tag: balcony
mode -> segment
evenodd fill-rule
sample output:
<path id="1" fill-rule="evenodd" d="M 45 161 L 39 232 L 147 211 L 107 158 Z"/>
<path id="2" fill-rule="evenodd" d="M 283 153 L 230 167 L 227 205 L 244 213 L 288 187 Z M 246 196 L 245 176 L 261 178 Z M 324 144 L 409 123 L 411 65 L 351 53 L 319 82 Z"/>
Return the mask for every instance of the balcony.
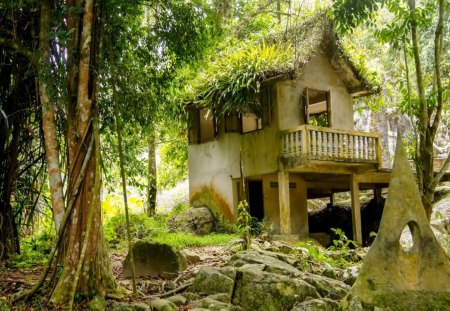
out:
<path id="1" fill-rule="evenodd" d="M 360 164 L 372 164 L 377 168 L 381 166 L 381 138 L 380 134 L 320 127 L 309 125 L 303 125 L 287 130 L 281 132 L 281 150 L 280 165 L 284 169 L 291 169 L 302 166 L 307 166 L 311 164 L 317 164 L 334 162 Z"/>

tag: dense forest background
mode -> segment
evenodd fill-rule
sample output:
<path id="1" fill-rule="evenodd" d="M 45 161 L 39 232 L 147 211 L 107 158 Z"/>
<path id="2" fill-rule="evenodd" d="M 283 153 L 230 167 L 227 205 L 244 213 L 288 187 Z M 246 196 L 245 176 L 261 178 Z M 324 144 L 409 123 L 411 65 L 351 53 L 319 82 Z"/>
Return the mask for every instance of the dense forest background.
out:
<path id="1" fill-rule="evenodd" d="M 414 124 L 406 134 L 408 152 L 416 167 L 417 181 L 427 215 L 431 217 L 435 189 L 450 164 L 448 151 L 435 140 L 448 141 L 450 54 L 448 35 L 450 2 L 443 0 L 404 1 L 230 0 L 169 0 L 165 1 L 75 0 L 5 1 L 0 2 L 0 260 L 25 264 L 29 261 L 45 265 L 42 277 L 33 289 L 21 293 L 16 299 L 35 294 L 55 262 L 60 268 L 50 289 L 52 303 L 72 306 L 75 297 L 115 296 L 118 289 L 109 261 L 105 241 L 117 233 L 113 222 L 125 231 L 125 223 L 131 221 L 134 234 L 143 223 L 158 228 L 158 219 L 166 208 L 157 204 L 157 195 L 187 180 L 187 102 L 202 105 L 214 111 L 221 98 L 226 111 L 242 111 L 254 102 L 258 77 L 253 73 L 295 62 L 289 56 L 289 37 L 282 38 L 279 44 L 272 44 L 266 39 L 276 34 L 287 34 L 289 29 L 318 13 L 325 14 L 342 38 L 341 43 L 350 58 L 373 87 L 374 95 L 369 99 L 355 103 L 361 115 L 365 110 L 380 115 L 395 111 Z M 437 154 L 445 157 L 443 163 L 435 175 L 434 159 Z M 181 208 L 188 203 L 179 198 L 168 210 Z M 127 237 L 130 243 L 132 235 L 128 229 Z"/>

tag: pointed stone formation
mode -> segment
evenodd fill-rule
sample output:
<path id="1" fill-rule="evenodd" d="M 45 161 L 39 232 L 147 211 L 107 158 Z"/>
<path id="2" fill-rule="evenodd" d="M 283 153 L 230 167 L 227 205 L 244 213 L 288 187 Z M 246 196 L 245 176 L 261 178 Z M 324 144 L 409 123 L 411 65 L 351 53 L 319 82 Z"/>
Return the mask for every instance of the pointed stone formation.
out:
<path id="1" fill-rule="evenodd" d="M 360 273 L 354 285 L 342 302 L 341 306 L 345 310 L 374 310 L 374 307 L 391 310 L 450 310 L 450 264 L 449 259 L 433 234 L 423 207 L 415 180 L 400 138 L 398 139 L 394 164 L 391 176 L 388 194 L 377 237 L 366 256 L 363 262 Z M 406 249 L 400 244 L 400 237 L 405 226 L 410 229 L 413 240 L 412 248 Z"/>

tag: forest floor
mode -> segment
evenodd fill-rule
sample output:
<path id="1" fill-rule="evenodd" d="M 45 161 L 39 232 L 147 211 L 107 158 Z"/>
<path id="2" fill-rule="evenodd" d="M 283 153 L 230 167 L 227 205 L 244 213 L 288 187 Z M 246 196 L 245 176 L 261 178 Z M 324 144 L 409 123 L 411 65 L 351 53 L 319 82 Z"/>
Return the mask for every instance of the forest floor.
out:
<path id="1" fill-rule="evenodd" d="M 124 301 L 147 302 L 168 292 L 178 289 L 191 282 L 200 268 L 207 266 L 219 266 L 228 261 L 233 253 L 226 251 L 226 247 L 220 246 L 192 247 L 189 250 L 198 255 L 199 261 L 193 264 L 189 264 L 186 270 L 174 275 L 165 275 L 161 277 L 141 277 L 136 280 L 138 294 L 137 298 L 128 297 Z M 4 265 L 0 267 L 0 300 L 8 301 L 11 296 L 18 293 L 31 288 L 34 283 L 39 279 L 42 269 L 41 265 L 30 268 L 9 268 Z M 39 294 L 26 302 L 19 302 L 11 306 L 11 310 L 36 311 L 58 310 L 58 308 L 47 305 L 49 292 L 48 287 L 44 286 Z M 118 252 L 111 252 L 110 256 L 113 272 L 119 285 L 131 291 L 131 279 L 122 277 L 122 269 L 126 254 Z M 77 306 L 75 310 L 88 310 L 82 304 Z M 115 301 L 110 301 L 108 305 L 112 305 Z M 48 276 L 47 281 L 51 281 L 51 276 Z M 1 303 L 0 305 L 0 311 L 3 311 Z"/>

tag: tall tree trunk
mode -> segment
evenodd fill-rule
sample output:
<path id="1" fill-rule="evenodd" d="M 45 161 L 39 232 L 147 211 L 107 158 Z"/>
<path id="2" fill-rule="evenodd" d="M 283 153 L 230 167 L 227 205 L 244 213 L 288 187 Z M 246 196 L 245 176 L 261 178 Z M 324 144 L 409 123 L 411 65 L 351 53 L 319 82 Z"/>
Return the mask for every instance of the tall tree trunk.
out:
<path id="1" fill-rule="evenodd" d="M 44 0 L 41 3 L 40 30 L 40 34 L 39 32 L 41 56 L 39 68 L 39 94 L 42 111 L 42 125 L 44 136 L 46 158 L 48 167 L 49 185 L 51 197 L 53 216 L 56 229 L 57 233 L 64 213 L 64 206 L 63 185 L 61 175 L 57 134 L 53 104 L 48 94 L 49 81 L 50 77 L 50 37 L 49 39 L 51 20 L 51 12 L 50 1 Z"/>
<path id="2" fill-rule="evenodd" d="M 97 295 L 103 297 L 109 293 L 115 293 L 117 286 L 110 265 L 106 250 L 101 223 L 100 192 L 99 182 L 101 178 L 98 167 L 99 163 L 99 151 L 98 125 L 96 119 L 97 110 L 95 106 L 98 92 L 98 82 L 92 69 L 95 65 L 95 59 L 98 52 L 99 37 L 93 38 L 93 34 L 100 33 L 92 31 L 95 25 L 94 0 L 85 0 L 83 20 L 79 50 L 81 54 L 78 71 L 77 96 L 77 118 L 73 124 L 76 124 L 77 134 L 72 138 L 77 139 L 69 155 L 72 160 L 68 185 L 68 201 L 74 200 L 73 210 L 64 238 L 67 251 L 63 259 L 63 270 L 51 297 L 51 301 L 58 304 L 64 304 L 69 301 L 73 286 L 77 286 L 79 294 L 89 299 Z M 79 177 L 83 180 L 78 190 L 76 187 Z M 88 239 L 84 239 L 89 226 L 92 226 L 89 231 Z M 86 174 L 82 168 L 85 162 L 87 163 Z M 90 148 L 94 148 L 94 154 Z"/>
<path id="3" fill-rule="evenodd" d="M 152 216 L 155 214 L 156 208 L 157 186 L 156 172 L 156 152 L 155 135 L 154 128 L 151 128 L 149 133 L 148 148 L 148 167 L 147 176 L 148 180 L 147 197 L 147 215 Z"/>

